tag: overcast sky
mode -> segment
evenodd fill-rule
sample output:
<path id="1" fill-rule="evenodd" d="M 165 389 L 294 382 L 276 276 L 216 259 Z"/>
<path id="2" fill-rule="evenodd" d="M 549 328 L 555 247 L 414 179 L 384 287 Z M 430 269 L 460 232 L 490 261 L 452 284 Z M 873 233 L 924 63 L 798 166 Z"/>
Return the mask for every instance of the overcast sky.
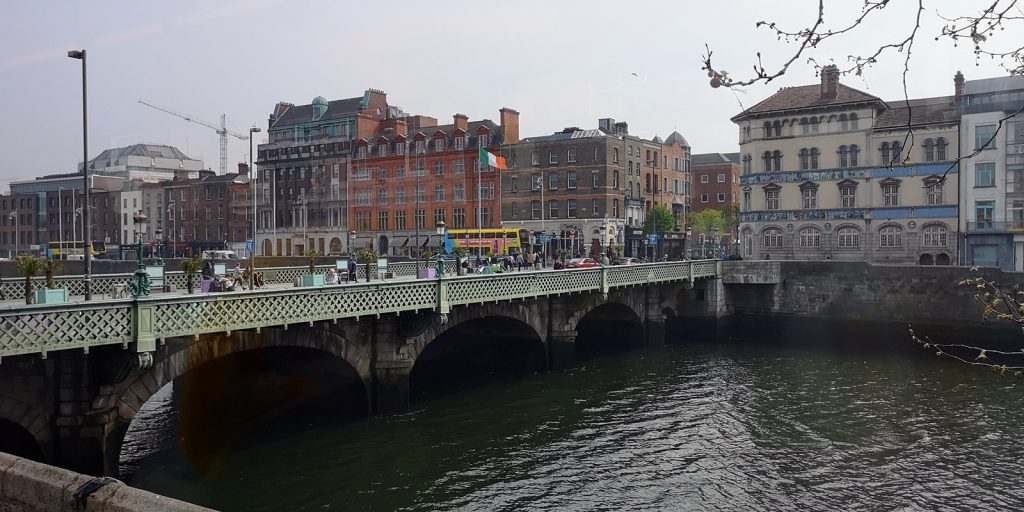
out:
<path id="1" fill-rule="evenodd" d="M 217 169 L 218 137 L 212 130 L 136 104 L 141 98 L 216 123 L 224 112 L 230 128 L 243 133 L 252 125 L 264 128 L 275 102 L 309 103 L 317 94 L 332 99 L 360 96 L 369 87 L 385 90 L 390 104 L 448 121 L 455 112 L 497 121 L 499 108 L 507 106 L 521 111 L 521 136 L 547 134 L 571 125 L 594 129 L 600 116 L 629 122 L 630 132 L 646 137 L 680 131 L 698 153 L 738 151 L 736 130 L 728 118 L 784 86 L 818 83 L 812 68 L 800 59 L 781 79 L 738 92 L 711 88 L 699 65 L 704 42 L 714 49 L 716 65 L 737 75 L 750 68 L 759 49 L 769 67 L 777 66 L 793 49 L 753 23 L 768 18 L 794 28 L 814 22 L 816 0 L 685 2 L 677 0 L 624 2 L 527 0 L 484 2 L 375 2 L 252 0 L 105 1 L 101 2 L 8 0 L 0 8 L 5 22 L 0 37 L 0 109 L 6 120 L 0 127 L 0 191 L 8 181 L 73 170 L 81 157 L 80 63 L 65 57 L 68 49 L 87 48 L 89 55 L 90 158 L 107 148 L 142 142 L 171 144 Z M 909 89 L 912 98 L 953 94 L 952 75 L 960 68 L 969 79 L 1003 75 L 1000 68 L 987 61 L 976 67 L 970 48 L 934 41 L 941 25 L 934 12 L 956 14 L 979 1 L 931 0 L 914 54 Z M 865 31 L 809 53 L 822 61 L 843 61 L 851 53 L 869 53 L 882 41 L 901 40 L 910 27 L 915 3 L 904 0 Z M 901 56 L 890 56 L 863 77 L 843 78 L 843 83 L 889 100 L 902 97 L 899 75 Z M 860 1 L 829 0 L 826 21 L 846 21 L 859 10 Z M 249 143 L 230 138 L 229 167 L 246 158 Z"/>

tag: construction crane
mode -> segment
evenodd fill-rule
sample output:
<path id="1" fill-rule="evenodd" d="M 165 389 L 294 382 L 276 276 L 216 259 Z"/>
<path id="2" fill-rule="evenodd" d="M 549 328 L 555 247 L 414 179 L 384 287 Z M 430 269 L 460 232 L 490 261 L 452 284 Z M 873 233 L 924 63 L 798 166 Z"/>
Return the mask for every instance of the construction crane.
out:
<path id="1" fill-rule="evenodd" d="M 231 131 L 226 128 L 226 117 L 223 113 L 220 117 L 220 127 L 203 120 L 197 119 L 190 115 L 180 113 L 173 110 L 150 103 L 140 99 L 138 103 L 175 116 L 183 119 L 187 121 L 202 125 L 212 129 L 217 132 L 220 137 L 220 175 L 227 174 L 228 144 L 227 136 L 230 135 L 244 141 L 249 139 L 248 136 Z"/>

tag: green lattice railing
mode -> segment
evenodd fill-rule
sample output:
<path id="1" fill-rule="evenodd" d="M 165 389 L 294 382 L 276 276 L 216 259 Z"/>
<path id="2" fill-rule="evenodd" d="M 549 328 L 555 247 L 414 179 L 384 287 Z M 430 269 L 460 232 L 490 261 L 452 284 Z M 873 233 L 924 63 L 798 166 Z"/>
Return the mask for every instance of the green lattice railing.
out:
<path id="1" fill-rule="evenodd" d="M 129 299 L 106 299 L 55 305 L 21 305 L 0 309 L 0 357 L 68 349 L 137 342 L 138 351 L 152 350 L 156 339 L 242 330 L 409 311 L 430 310 L 445 314 L 454 306 L 582 292 L 606 292 L 613 288 L 715 277 L 719 271 L 717 261 L 688 261 L 588 269 L 461 276 L 435 279 L 381 281 L 333 286 L 271 289 L 217 294 L 159 294 L 136 301 Z M 263 270 L 286 283 L 309 269 L 286 268 Z M 394 268 L 394 272 L 415 271 L 414 263 L 410 263 L 410 269 Z"/>

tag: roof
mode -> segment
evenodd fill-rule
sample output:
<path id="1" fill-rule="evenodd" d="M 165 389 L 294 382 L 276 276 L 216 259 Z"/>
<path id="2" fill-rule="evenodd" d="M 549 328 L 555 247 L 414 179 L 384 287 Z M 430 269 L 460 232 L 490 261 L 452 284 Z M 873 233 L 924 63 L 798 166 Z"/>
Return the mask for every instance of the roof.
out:
<path id="1" fill-rule="evenodd" d="M 914 126 L 947 123 L 955 123 L 959 121 L 959 112 L 953 96 L 946 96 L 932 98 L 892 101 L 889 108 L 879 113 L 873 126 L 874 130 Z"/>
<path id="2" fill-rule="evenodd" d="M 359 112 L 364 108 L 363 103 L 363 96 L 338 100 L 334 100 L 327 102 L 327 111 L 321 116 L 317 118 L 318 121 L 327 119 L 348 117 Z M 313 120 L 313 103 L 309 104 L 290 106 L 274 124 L 275 127 L 283 125 L 305 123 Z M 316 99 L 322 99 L 321 96 Z"/>
<path id="3" fill-rule="evenodd" d="M 488 119 L 469 122 L 465 131 L 470 136 L 475 136 L 480 127 L 485 127 L 497 138 L 491 140 L 500 144 L 503 137 L 501 126 Z M 447 124 L 445 125 L 419 127 L 414 131 L 410 130 L 406 138 L 413 138 L 420 132 L 428 139 L 432 139 L 435 134 L 440 131 L 450 136 L 456 131 L 456 124 Z M 366 139 L 370 143 L 374 143 L 382 137 L 390 140 L 394 140 L 399 136 L 394 133 L 386 133 L 382 130 L 377 132 L 372 136 Z"/>
<path id="4" fill-rule="evenodd" d="M 561 132 L 550 135 L 524 138 L 520 142 L 520 144 L 551 142 L 564 140 L 590 138 L 603 137 L 611 137 L 607 134 L 595 128 L 590 130 L 579 130 L 568 133 Z"/>
<path id="5" fill-rule="evenodd" d="M 723 155 L 726 157 L 732 162 L 736 164 L 740 164 L 741 162 L 741 157 L 739 152 L 735 152 L 731 153 L 727 153 Z"/>
<path id="6" fill-rule="evenodd" d="M 687 140 L 677 131 L 673 131 L 668 137 L 665 141 L 665 144 L 670 144 L 676 143 L 683 147 L 689 148 L 690 146 Z"/>
<path id="7" fill-rule="evenodd" d="M 739 153 L 731 153 L 727 154 L 719 153 L 705 153 L 701 154 L 693 154 L 690 156 L 691 166 L 735 163 L 739 163 Z M 731 155 L 735 155 L 735 160 L 729 157 Z"/>
<path id="8" fill-rule="evenodd" d="M 134 144 L 134 145 L 117 148 L 113 148 L 105 150 L 96 157 L 89 161 L 93 162 L 108 161 L 114 162 L 119 158 L 125 156 L 139 156 L 153 158 L 162 158 L 182 160 L 194 160 L 173 146 L 150 144 Z"/>
<path id="9" fill-rule="evenodd" d="M 820 84 L 784 88 L 732 118 L 733 122 L 747 115 L 805 108 L 824 107 L 828 106 L 867 102 L 876 102 L 884 105 L 883 101 L 877 97 L 839 83 L 837 87 L 837 94 L 835 98 L 822 98 Z"/>

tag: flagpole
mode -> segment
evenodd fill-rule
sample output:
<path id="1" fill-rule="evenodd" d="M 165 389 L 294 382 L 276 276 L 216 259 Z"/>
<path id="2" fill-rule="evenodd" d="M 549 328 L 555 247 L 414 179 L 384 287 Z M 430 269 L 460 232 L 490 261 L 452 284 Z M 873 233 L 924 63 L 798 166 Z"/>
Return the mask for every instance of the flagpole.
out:
<path id="1" fill-rule="evenodd" d="M 484 153 L 486 150 L 484 146 L 480 145 L 480 151 L 478 154 L 477 185 L 477 217 L 478 239 L 478 255 L 482 255 L 482 229 L 481 190 L 481 175 L 484 163 Z"/>

